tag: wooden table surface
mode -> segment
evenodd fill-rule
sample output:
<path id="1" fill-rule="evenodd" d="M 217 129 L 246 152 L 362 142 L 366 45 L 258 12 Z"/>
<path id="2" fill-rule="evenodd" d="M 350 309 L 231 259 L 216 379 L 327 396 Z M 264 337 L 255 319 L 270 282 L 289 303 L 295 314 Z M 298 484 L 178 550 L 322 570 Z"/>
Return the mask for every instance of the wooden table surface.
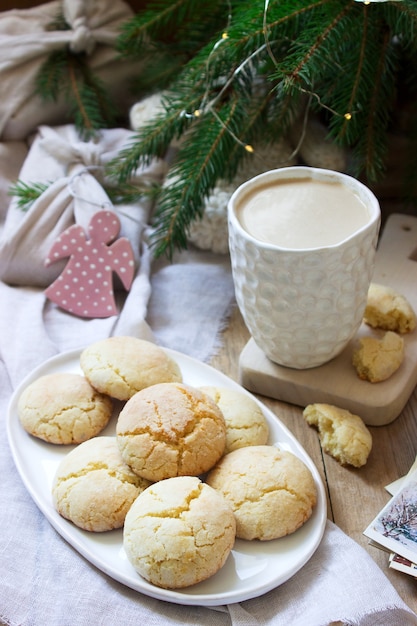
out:
<path id="1" fill-rule="evenodd" d="M 390 498 L 385 486 L 407 473 L 415 459 L 417 452 L 417 391 L 416 389 L 400 416 L 389 425 L 369 428 L 373 437 L 373 447 L 366 465 L 358 469 L 340 466 L 338 462 L 322 451 L 316 430 L 306 424 L 302 416 L 302 408 L 258 395 L 261 401 L 279 417 L 295 436 L 314 462 L 320 473 L 328 495 L 328 517 L 341 529 L 365 549 L 384 572 L 402 598 L 413 611 L 417 613 L 417 579 L 388 568 L 388 554 L 368 544 L 368 540 L 363 534 L 364 530 Z M 211 360 L 211 364 L 234 380 L 239 382 L 239 354 L 250 337 L 237 307 L 235 307 L 227 327 L 222 335 L 222 346 L 218 354 Z"/>

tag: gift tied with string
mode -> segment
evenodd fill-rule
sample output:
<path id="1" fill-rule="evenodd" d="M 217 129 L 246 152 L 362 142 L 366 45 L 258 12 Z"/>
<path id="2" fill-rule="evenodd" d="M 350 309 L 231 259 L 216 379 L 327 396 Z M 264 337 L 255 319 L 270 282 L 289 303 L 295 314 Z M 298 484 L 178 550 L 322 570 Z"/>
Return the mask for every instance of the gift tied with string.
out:
<path id="1" fill-rule="evenodd" d="M 25 140 L 40 124 L 57 125 L 74 122 L 70 98 L 61 84 L 64 80 L 57 80 L 60 93 L 46 99 L 39 96 L 35 88 L 42 68 L 54 58 L 61 57 L 74 64 L 83 64 L 84 69 L 102 83 L 114 106 L 119 112 L 129 108 L 129 80 L 138 75 L 142 64 L 137 61 L 121 60 L 115 47 L 122 25 L 134 15 L 131 6 L 120 0 L 55 0 L 27 9 L 14 9 L 0 13 L 0 82 L 2 89 L 0 104 L 0 140 Z M 62 78 L 70 80 L 70 67 L 66 66 Z M 49 88 L 45 91 L 51 93 L 51 85 L 48 81 Z"/>
<path id="2" fill-rule="evenodd" d="M 142 256 L 147 253 L 146 232 L 151 218 L 152 202 L 145 196 L 135 203 L 113 205 L 106 191 L 105 166 L 132 137 L 131 131 L 120 129 L 103 130 L 95 140 L 81 140 L 73 124 L 57 127 L 41 126 L 20 172 L 20 180 L 28 185 L 44 183 L 44 190 L 25 212 L 13 196 L 9 206 L 0 243 L 0 280 L 12 286 L 43 288 L 46 296 L 61 308 L 81 317 L 107 317 L 117 313 L 113 290 L 128 290 L 141 264 Z M 131 183 L 143 189 L 162 181 L 166 168 L 163 161 L 155 161 L 132 177 Z"/>

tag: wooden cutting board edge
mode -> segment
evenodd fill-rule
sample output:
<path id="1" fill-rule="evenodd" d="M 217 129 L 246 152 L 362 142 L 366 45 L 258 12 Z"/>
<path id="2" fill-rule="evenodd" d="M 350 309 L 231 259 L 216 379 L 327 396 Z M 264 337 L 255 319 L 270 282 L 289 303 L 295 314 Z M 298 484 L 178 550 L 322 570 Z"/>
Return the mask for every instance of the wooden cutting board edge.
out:
<path id="1" fill-rule="evenodd" d="M 386 381 L 378 383 L 370 383 L 359 379 L 351 363 L 352 352 L 359 336 L 381 334 L 362 324 L 356 336 L 339 356 L 322 366 L 308 370 L 297 370 L 280 366 L 269 360 L 251 338 L 240 355 L 239 364 L 239 376 L 240 384 L 252 392 L 303 407 L 310 403 L 323 402 L 336 405 L 361 416 L 365 423 L 371 426 L 379 426 L 389 424 L 401 413 L 417 383 L 417 329 L 413 332 L 403 336 L 405 341 L 405 358 L 398 371 Z M 376 257 L 373 281 L 388 285 L 405 296 L 417 312 L 417 217 L 399 214 L 394 214 L 389 217 L 381 234 Z"/>

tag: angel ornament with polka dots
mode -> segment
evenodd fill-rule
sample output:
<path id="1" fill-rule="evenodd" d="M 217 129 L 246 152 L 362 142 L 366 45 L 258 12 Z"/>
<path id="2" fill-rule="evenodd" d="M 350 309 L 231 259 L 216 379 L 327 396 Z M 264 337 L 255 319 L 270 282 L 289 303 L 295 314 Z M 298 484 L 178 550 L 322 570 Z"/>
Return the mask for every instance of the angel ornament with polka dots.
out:
<path id="1" fill-rule="evenodd" d="M 130 289 L 134 275 L 134 257 L 132 248 L 128 238 L 122 237 L 116 240 L 120 230 L 120 222 L 116 214 L 108 209 L 95 213 L 89 223 L 87 234 L 80 225 L 75 224 L 66 229 L 55 241 L 45 261 L 45 266 L 69 256 L 69 261 L 60 275 L 44 292 L 47 297 L 61 308 L 79 317 L 92 318 L 100 318 L 109 317 L 118 313 L 113 288 L 113 271 L 117 274 L 126 290 Z"/>

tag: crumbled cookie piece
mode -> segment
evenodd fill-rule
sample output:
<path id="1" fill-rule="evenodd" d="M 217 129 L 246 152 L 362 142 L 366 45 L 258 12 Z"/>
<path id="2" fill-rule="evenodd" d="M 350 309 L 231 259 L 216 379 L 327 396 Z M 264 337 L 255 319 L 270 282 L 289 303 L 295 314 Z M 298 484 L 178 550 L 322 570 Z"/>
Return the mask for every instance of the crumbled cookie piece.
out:
<path id="1" fill-rule="evenodd" d="M 388 379 L 400 366 L 404 357 L 404 339 L 394 332 L 389 331 L 380 339 L 373 337 L 363 337 L 359 339 L 360 347 L 353 352 L 352 362 L 360 379 L 374 383 L 381 382 Z"/>
<path id="2" fill-rule="evenodd" d="M 214 575 L 225 563 L 235 542 L 236 523 L 234 515 L 229 503 L 216 491 L 196 477 L 185 476 L 171 478 L 154 484 L 140 494 L 126 516 L 123 538 L 123 545 L 128 558 L 135 569 L 142 577 L 159 587 L 169 589 L 184 588 L 202 581 Z"/>
<path id="3" fill-rule="evenodd" d="M 366 464 L 369 455 L 372 448 L 372 435 L 360 417 L 336 406 L 320 403 L 308 405 L 303 412 L 303 416 L 308 424 L 317 427 L 321 444 L 324 451 L 335 458 L 341 465 L 351 465 L 355 467 L 360 467 Z"/>
<path id="4" fill-rule="evenodd" d="M 269 435 L 269 429 L 268 424 L 263 412 L 260 407 L 253 398 L 240 391 L 228 388 L 204 386 L 200 389 L 209 395 L 216 402 L 223 414 L 226 425 L 226 443 L 225 454 L 233 450 L 250 445 L 263 445 L 267 443 Z"/>
<path id="5" fill-rule="evenodd" d="M 292 453 L 269 445 L 241 447 L 224 456 L 209 473 L 206 479 L 207 484 L 217 490 L 231 503 L 237 522 L 236 537 L 247 540 L 259 539 L 263 541 L 280 538 L 294 532 L 304 524 L 310 517 L 317 500 L 316 486 L 311 472 L 304 462 Z"/>
<path id="6" fill-rule="evenodd" d="M 102 436 L 91 439 L 74 448 L 64 457 L 59 465 L 53 481 L 52 492 L 54 506 L 61 516 L 69 520 L 82 529 L 93 532 L 102 532 L 122 527 L 127 513 L 136 498 L 150 483 L 136 475 L 122 460 L 115 437 L 106 437 Z"/>
<path id="7" fill-rule="evenodd" d="M 364 320 L 369 326 L 397 332 L 403 334 L 408 333 L 414 330 L 416 326 L 416 314 L 408 301 L 405 297 L 389 287 L 375 283 L 371 283 L 368 293 L 367 303 L 364 314 Z"/>

